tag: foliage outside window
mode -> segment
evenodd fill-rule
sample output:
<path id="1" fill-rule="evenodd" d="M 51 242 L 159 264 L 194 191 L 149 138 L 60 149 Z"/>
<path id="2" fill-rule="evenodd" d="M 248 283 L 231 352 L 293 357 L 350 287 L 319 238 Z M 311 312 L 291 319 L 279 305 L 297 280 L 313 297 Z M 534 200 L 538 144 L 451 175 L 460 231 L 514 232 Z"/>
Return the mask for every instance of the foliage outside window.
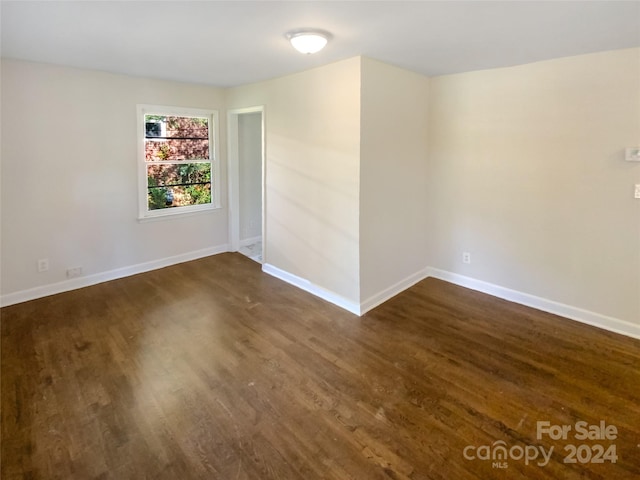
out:
<path id="1" fill-rule="evenodd" d="M 178 109 L 162 107 L 139 107 L 139 121 L 142 127 L 143 152 L 141 166 L 144 170 L 145 186 L 141 193 L 140 210 L 141 217 L 149 217 L 207 209 L 216 207 L 217 177 L 214 167 L 214 130 L 215 112 L 189 109 Z"/>

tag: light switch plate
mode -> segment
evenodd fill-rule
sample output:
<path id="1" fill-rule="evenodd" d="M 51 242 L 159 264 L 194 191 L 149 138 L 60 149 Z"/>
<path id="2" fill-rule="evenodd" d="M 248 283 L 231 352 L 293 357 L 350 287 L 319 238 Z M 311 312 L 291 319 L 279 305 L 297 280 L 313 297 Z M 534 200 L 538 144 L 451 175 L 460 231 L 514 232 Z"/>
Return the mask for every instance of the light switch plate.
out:
<path id="1" fill-rule="evenodd" d="M 640 199 L 640 184 L 635 184 L 634 197 L 634 198 L 639 199 Z"/>

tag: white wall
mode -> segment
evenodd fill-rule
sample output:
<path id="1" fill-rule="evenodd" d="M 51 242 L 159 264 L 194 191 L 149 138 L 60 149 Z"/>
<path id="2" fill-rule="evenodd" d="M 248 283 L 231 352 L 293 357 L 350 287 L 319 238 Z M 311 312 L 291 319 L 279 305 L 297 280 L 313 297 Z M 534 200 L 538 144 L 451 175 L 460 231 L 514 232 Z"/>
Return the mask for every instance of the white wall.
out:
<path id="1" fill-rule="evenodd" d="M 245 113 L 238 116 L 238 157 L 239 179 L 239 234 L 240 241 L 257 237 L 262 235 L 262 115 L 259 111 L 255 113 Z"/>
<path id="2" fill-rule="evenodd" d="M 387 296 L 407 287 L 421 278 L 428 264 L 427 240 L 428 230 L 426 209 L 430 208 L 427 202 L 427 133 L 428 78 L 418 74 L 366 58 L 362 58 L 360 196 L 360 265 L 361 297 L 366 309 L 376 304 L 378 299 L 386 300 Z"/>
<path id="3" fill-rule="evenodd" d="M 227 104 L 230 109 L 265 105 L 266 166 L 266 215 L 265 264 L 297 277 L 326 292 L 344 304 L 359 304 L 359 221 L 360 59 L 354 58 L 296 74 L 252 85 L 230 89 L 227 93 Z"/>
<path id="4" fill-rule="evenodd" d="M 65 281 L 65 268 L 81 265 L 88 276 L 121 269 L 124 275 L 137 265 L 158 266 L 162 261 L 225 250 L 228 237 L 226 208 L 198 216 L 144 223 L 136 221 L 136 103 L 162 104 L 214 109 L 237 108 L 265 105 L 267 173 L 266 262 L 309 283 L 353 310 L 373 305 L 427 266 L 568 305 L 574 309 L 640 325 L 640 201 L 632 199 L 634 183 L 640 183 L 640 164 L 624 162 L 623 148 L 640 145 L 640 49 L 631 49 L 428 79 L 366 58 L 355 58 L 267 82 L 225 90 L 6 60 L 2 64 L 2 299 L 15 293 Z M 36 259 L 49 258 L 52 270 L 36 274 Z M 226 206 L 226 164 L 222 162 L 223 200 Z M 461 263 L 462 251 L 472 253 L 471 265 Z M 220 158 L 226 158 L 223 139 Z"/>
<path id="5" fill-rule="evenodd" d="M 358 57 L 302 73 L 230 90 L 227 97 L 229 109 L 265 105 L 267 158 L 266 175 L 266 263 L 311 283 L 330 293 L 325 298 L 334 299 L 332 293 L 348 302 L 336 302 L 355 311 L 373 306 L 419 278 L 426 268 L 427 218 L 425 214 L 426 192 L 426 156 L 428 79 L 423 76 L 362 57 Z"/>
<path id="6" fill-rule="evenodd" d="M 6 301 L 7 295 L 65 281 L 67 267 L 82 266 L 85 276 L 94 276 L 119 269 L 173 257 L 225 248 L 228 237 L 226 208 L 193 216 L 142 223 L 137 222 L 136 104 L 141 103 L 216 109 L 223 109 L 223 89 L 160 81 L 2 59 L 2 252 L 2 294 Z M 42 258 L 50 259 L 50 271 L 37 274 L 36 261 Z M 226 181 L 222 180 L 222 197 L 226 206 Z M 223 162 L 222 175 L 226 179 L 226 168 Z"/>
<path id="7" fill-rule="evenodd" d="M 434 267 L 640 325 L 640 201 L 633 198 L 633 183 L 640 183 L 640 164 L 624 162 L 624 147 L 640 145 L 640 49 L 631 49 L 553 60 L 522 66 L 431 78 L 429 100 L 429 175 L 436 180 L 430 184 L 427 206 L 432 212 L 430 264 Z M 472 253 L 472 264 L 461 263 L 463 250 Z"/>

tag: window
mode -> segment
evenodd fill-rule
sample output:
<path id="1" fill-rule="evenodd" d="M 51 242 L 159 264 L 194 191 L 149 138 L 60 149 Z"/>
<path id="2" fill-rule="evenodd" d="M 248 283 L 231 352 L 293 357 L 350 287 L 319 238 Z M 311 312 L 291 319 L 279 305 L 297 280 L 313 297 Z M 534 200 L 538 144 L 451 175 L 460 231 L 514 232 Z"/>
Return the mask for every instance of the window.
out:
<path id="1" fill-rule="evenodd" d="M 139 213 L 140 218 L 157 217 L 212 209 L 219 207 L 219 173 L 217 157 L 217 134 L 217 112 L 213 111 L 168 107 L 143 105 L 138 107 L 139 165 L 140 172 Z"/>

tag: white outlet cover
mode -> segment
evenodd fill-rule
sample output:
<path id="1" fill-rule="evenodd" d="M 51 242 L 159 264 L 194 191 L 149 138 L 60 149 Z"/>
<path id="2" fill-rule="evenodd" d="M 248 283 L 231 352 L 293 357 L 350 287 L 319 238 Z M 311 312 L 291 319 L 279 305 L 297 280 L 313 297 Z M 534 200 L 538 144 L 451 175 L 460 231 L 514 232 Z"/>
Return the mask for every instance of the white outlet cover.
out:
<path id="1" fill-rule="evenodd" d="M 67 277 L 70 278 L 74 278 L 78 277 L 82 275 L 82 267 L 72 267 L 68 269 L 67 270 Z"/>

